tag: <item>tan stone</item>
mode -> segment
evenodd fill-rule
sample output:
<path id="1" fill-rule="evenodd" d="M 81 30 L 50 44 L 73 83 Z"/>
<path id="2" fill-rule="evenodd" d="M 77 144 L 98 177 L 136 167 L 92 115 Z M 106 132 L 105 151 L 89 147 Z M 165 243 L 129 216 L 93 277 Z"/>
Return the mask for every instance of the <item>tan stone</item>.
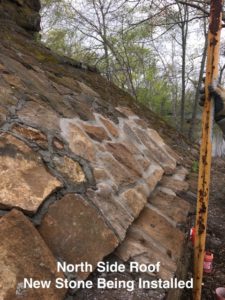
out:
<path id="1" fill-rule="evenodd" d="M 153 195 L 149 198 L 149 203 L 150 203 L 154 206 L 165 216 L 169 218 L 171 218 L 171 220 L 175 222 L 175 225 L 180 224 L 185 224 L 187 217 L 187 215 L 190 210 L 190 204 L 184 200 L 176 196 L 171 196 L 162 192 L 158 191 Z"/>
<path id="2" fill-rule="evenodd" d="M 39 229 L 43 238 L 56 257 L 57 257 L 68 263 L 75 264 L 83 262 L 87 262 L 91 264 L 95 267 L 98 261 L 100 261 L 107 255 L 113 251 L 118 244 L 118 240 L 113 233 L 105 223 L 97 210 L 84 199 L 80 196 L 75 194 L 68 194 L 61 199 L 50 206 L 48 211 L 43 220 Z M 81 279 L 85 279 L 89 274 L 89 272 L 80 272 L 75 275 Z"/>
<path id="3" fill-rule="evenodd" d="M 147 172 L 147 174 L 145 180 L 147 182 L 149 190 L 149 194 L 153 191 L 158 183 L 162 178 L 164 171 L 159 165 L 152 163 L 149 168 Z"/>
<path id="4" fill-rule="evenodd" d="M 82 126 L 86 133 L 93 139 L 99 142 L 102 142 L 104 140 L 109 140 L 111 139 L 108 135 L 106 131 L 105 131 L 103 127 L 98 126 L 90 125 L 83 123 L 82 122 Z"/>
<path id="5" fill-rule="evenodd" d="M 120 199 L 116 196 L 112 188 L 109 184 L 105 183 L 99 183 L 97 186 L 97 190 L 88 189 L 87 194 L 90 200 L 95 204 L 105 217 L 119 237 L 121 241 L 124 239 L 127 229 L 134 219 L 127 210 L 122 204 Z"/>
<path id="6" fill-rule="evenodd" d="M 133 122 L 129 120 L 125 122 L 124 121 L 123 130 L 124 132 L 131 141 L 136 142 L 136 143 L 139 147 L 140 149 L 140 146 L 142 143 L 138 136 L 133 130 L 131 126 L 133 126 Z"/>
<path id="7" fill-rule="evenodd" d="M 110 120 L 105 118 L 101 116 L 100 119 L 100 120 L 106 128 L 111 135 L 112 137 L 117 138 L 119 137 L 119 133 L 117 128 Z"/>
<path id="8" fill-rule="evenodd" d="M 0 205 L 6 207 L 19 207 L 24 210 L 34 213 L 49 194 L 53 191 L 62 184 L 47 171 L 42 161 L 41 157 L 21 141 L 14 137 L 8 134 L 0 134 L 0 172 L 1 176 L 0 187 Z"/>
<path id="9" fill-rule="evenodd" d="M 0 70 L 1 72 L 5 70 L 4 64 L 3 66 L 0 62 Z"/>
<path id="10" fill-rule="evenodd" d="M 33 101 L 28 101 L 24 106 L 18 113 L 19 118 L 24 122 L 29 125 L 33 125 L 50 130 L 59 130 L 59 119 L 57 114 L 49 107 L 47 105 L 45 106 Z"/>
<path id="11" fill-rule="evenodd" d="M 46 135 L 41 132 L 38 130 L 31 127 L 24 127 L 18 124 L 12 127 L 12 131 L 21 135 L 29 140 L 33 142 L 36 142 L 41 148 L 46 149 L 48 148 L 48 141 Z"/>
<path id="12" fill-rule="evenodd" d="M 101 160 L 102 166 L 104 166 L 110 173 L 116 184 L 120 187 L 128 186 L 129 184 L 134 183 L 137 181 L 138 177 L 133 174 L 133 171 L 132 173 L 124 166 L 123 166 L 109 154 L 107 153 L 101 155 Z"/>
<path id="13" fill-rule="evenodd" d="M 12 211 L 0 219 L 0 286 L 0 299 L 19 300 L 19 299 L 28 300 L 60 300 L 64 299 L 66 293 L 65 289 L 55 289 L 55 279 L 59 277 L 64 278 L 63 274 L 57 272 L 56 265 L 56 261 L 49 249 L 44 242 L 40 235 L 27 218 L 20 212 L 16 210 L 12 210 Z M 24 278 L 36 280 L 47 280 L 51 281 L 50 288 L 43 289 L 41 288 L 25 288 L 23 282 L 24 282 Z"/>
<path id="14" fill-rule="evenodd" d="M 110 177 L 104 168 L 99 168 L 97 167 L 93 169 L 93 171 L 96 182 L 100 182 L 105 181 L 109 179 L 110 179 Z"/>
<path id="15" fill-rule="evenodd" d="M 53 161 L 57 170 L 62 173 L 65 177 L 75 183 L 81 183 L 86 181 L 85 175 L 79 163 L 73 160 L 67 156 L 59 157 L 61 156 L 54 156 L 53 159 Z"/>
<path id="16" fill-rule="evenodd" d="M 76 120 L 68 119 L 61 119 L 60 124 L 61 129 L 62 131 L 62 135 L 69 144 L 70 149 L 77 155 L 78 155 L 90 161 L 91 161 L 95 160 L 95 156 L 96 152 L 94 144 L 87 136 L 83 131 L 83 130 L 76 125 Z"/>
<path id="17" fill-rule="evenodd" d="M 184 234 L 180 230 L 176 228 L 162 216 L 155 211 L 150 208 L 146 206 L 142 211 L 138 219 L 134 222 L 133 228 L 137 227 L 138 229 L 142 231 L 148 236 L 156 243 L 159 248 L 161 247 L 166 249 L 166 251 L 170 256 L 173 260 L 177 261 L 180 257 L 184 241 Z"/>
<path id="18" fill-rule="evenodd" d="M 120 143 L 107 143 L 106 148 L 106 149 L 112 153 L 115 158 L 116 159 L 122 164 L 128 168 L 130 172 L 137 176 L 139 176 L 141 177 L 143 171 L 140 167 L 138 163 L 130 151 L 124 144 Z"/>
<path id="19" fill-rule="evenodd" d="M 165 145 L 162 139 L 157 133 L 156 131 L 147 129 L 148 130 L 143 130 L 137 127 L 132 127 L 135 132 L 136 136 L 140 142 L 139 143 L 144 145 L 146 147 L 143 151 L 143 152 L 150 160 L 154 160 L 159 164 L 160 164 L 165 171 L 165 172 L 169 174 L 173 173 L 176 167 L 176 161 L 168 152 L 165 147 Z"/>
<path id="20" fill-rule="evenodd" d="M 158 273 L 149 273 L 150 275 L 154 275 L 158 278 L 162 278 L 164 280 L 169 280 L 174 277 L 177 267 L 176 263 L 170 258 L 168 254 L 160 249 L 141 231 L 135 228 L 131 228 L 128 233 L 125 239 L 117 249 L 115 254 L 124 261 L 135 261 L 141 264 L 147 264 L 145 265 L 155 264 L 160 261 L 160 268 Z"/>
<path id="21" fill-rule="evenodd" d="M 134 119 L 134 122 L 140 126 L 143 128 L 141 129 L 147 129 L 148 128 L 148 124 L 146 123 L 147 122 L 142 119 Z"/>
<path id="22" fill-rule="evenodd" d="M 173 179 L 177 180 L 184 181 L 189 172 L 188 171 L 187 169 L 181 166 L 177 168 L 175 174 L 173 175 L 172 176 Z"/>
<path id="23" fill-rule="evenodd" d="M 136 116 L 134 112 L 128 107 L 123 106 L 119 106 L 117 107 L 116 108 L 116 109 L 127 117 L 134 116 Z"/>
<path id="24" fill-rule="evenodd" d="M 133 189 L 129 189 L 127 190 L 121 194 L 121 203 L 125 206 L 130 210 L 133 217 L 136 218 L 139 214 L 143 208 L 147 201 L 147 197 L 137 191 L 138 190 Z"/>
<path id="25" fill-rule="evenodd" d="M 173 190 L 176 194 L 176 192 L 187 191 L 189 186 L 187 182 L 185 181 L 178 180 L 173 178 L 174 177 L 168 176 L 164 176 L 161 182 L 161 185 L 165 188 L 167 188 Z"/>
<path id="26" fill-rule="evenodd" d="M 54 138 L 53 141 L 53 143 L 54 147 L 60 150 L 64 149 L 64 145 L 58 138 Z"/>

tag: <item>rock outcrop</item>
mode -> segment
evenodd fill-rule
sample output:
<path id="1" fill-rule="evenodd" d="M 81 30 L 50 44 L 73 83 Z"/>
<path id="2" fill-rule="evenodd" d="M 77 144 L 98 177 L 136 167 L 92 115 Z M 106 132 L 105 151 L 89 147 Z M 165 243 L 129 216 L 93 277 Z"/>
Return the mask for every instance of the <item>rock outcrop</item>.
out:
<path id="1" fill-rule="evenodd" d="M 0 285 L 4 284 L 4 288 L 0 293 L 0 299 L 64 299 L 66 291 L 62 289 L 36 290 L 25 288 L 23 284 L 23 278 L 27 277 L 52 280 L 60 276 L 69 276 L 56 273 L 56 260 L 72 264 L 87 262 L 95 268 L 98 261 L 102 260 L 117 248 L 116 255 L 125 262 L 131 260 L 147 263 L 163 262 L 161 270 L 157 275 L 164 279 L 173 277 L 177 271 L 183 252 L 185 234 L 182 229 L 185 225 L 189 208 L 187 203 L 175 194 L 188 189 L 185 179 L 187 172 L 182 166 L 182 158 L 168 146 L 149 122 L 150 117 L 146 117 L 130 96 L 107 81 L 92 68 L 55 54 L 41 44 L 35 42 L 29 32 L 39 31 L 39 1 L 7 1 L 0 2 L 1 24 L 0 41 L 0 170 L 1 176 L 0 205 L 2 217 L 0 221 L 1 251 Z M 90 271 L 71 274 L 77 279 L 86 279 Z"/>

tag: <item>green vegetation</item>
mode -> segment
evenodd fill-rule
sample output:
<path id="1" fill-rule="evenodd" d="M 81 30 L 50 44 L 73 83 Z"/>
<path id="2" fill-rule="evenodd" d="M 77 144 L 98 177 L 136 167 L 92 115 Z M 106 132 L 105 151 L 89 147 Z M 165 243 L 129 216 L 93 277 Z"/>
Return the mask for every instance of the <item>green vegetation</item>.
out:
<path id="1" fill-rule="evenodd" d="M 195 8 L 175 0 L 171 1 L 166 0 L 160 1 L 136 0 L 79 0 L 75 1 L 69 0 L 43 0 L 42 16 L 43 24 L 42 39 L 47 45 L 58 53 L 97 67 L 106 78 L 132 95 L 137 101 L 142 103 L 168 121 L 191 139 L 199 137 L 198 122 L 198 103 L 200 83 L 202 79 L 205 61 L 205 43 L 207 23 L 207 15 L 202 12 L 208 9 L 204 5 L 204 10 L 200 1 L 196 3 Z"/>

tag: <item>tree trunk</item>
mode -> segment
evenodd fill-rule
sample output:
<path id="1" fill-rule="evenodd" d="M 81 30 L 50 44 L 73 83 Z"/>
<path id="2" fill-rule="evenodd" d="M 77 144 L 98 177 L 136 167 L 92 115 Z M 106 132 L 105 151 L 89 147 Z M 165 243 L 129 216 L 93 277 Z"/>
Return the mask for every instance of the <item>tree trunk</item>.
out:
<path id="1" fill-rule="evenodd" d="M 199 75 L 198 84 L 197 84 L 195 96 L 193 106 L 192 115 L 188 136 L 191 139 L 189 140 L 193 140 L 194 137 L 193 136 L 195 131 L 196 121 L 197 110 L 200 93 L 200 88 L 201 88 L 204 71 L 205 64 L 207 51 L 207 37 L 205 37 L 205 43 L 202 57 L 200 70 Z"/>

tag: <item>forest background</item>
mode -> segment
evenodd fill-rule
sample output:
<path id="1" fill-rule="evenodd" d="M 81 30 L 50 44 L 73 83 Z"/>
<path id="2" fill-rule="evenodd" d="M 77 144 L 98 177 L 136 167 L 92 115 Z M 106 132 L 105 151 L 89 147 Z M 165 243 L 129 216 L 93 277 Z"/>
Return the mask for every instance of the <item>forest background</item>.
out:
<path id="1" fill-rule="evenodd" d="M 190 1 L 184 0 L 61 0 L 42 0 L 42 30 L 41 37 L 43 42 L 53 50 L 62 55 L 68 56 L 78 61 L 94 66 L 109 80 L 132 95 L 137 102 L 141 102 L 189 138 L 192 142 L 199 141 L 201 133 L 201 111 L 198 104 L 199 98 L 199 93 L 204 75 L 206 58 L 209 5 L 210 1 L 200 0 Z M 213 153 L 220 156 L 225 152 L 225 145 L 220 131 L 215 127 L 214 132 Z M 218 81 L 224 85 L 225 55 L 225 37 L 222 33 L 220 60 Z"/>

